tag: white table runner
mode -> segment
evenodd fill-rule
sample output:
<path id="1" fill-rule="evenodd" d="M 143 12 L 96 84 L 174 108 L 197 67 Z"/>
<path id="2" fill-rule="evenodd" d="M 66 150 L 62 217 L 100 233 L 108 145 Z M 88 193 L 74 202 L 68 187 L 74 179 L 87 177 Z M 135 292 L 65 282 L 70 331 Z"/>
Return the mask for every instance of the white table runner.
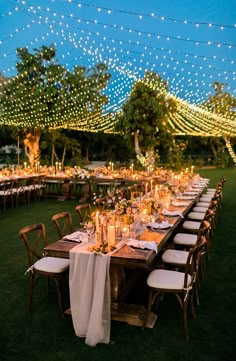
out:
<path id="1" fill-rule="evenodd" d="M 87 251 L 87 245 L 83 244 L 79 244 L 70 251 L 70 258 L 71 262 L 69 275 L 70 295 L 70 300 L 72 319 L 75 332 L 77 336 L 86 338 L 85 343 L 91 346 L 96 346 L 97 343 L 109 343 L 110 339 L 110 326 L 111 322 L 110 309 L 110 278 L 109 273 L 110 259 L 110 255 L 106 254 L 96 254 Z"/>

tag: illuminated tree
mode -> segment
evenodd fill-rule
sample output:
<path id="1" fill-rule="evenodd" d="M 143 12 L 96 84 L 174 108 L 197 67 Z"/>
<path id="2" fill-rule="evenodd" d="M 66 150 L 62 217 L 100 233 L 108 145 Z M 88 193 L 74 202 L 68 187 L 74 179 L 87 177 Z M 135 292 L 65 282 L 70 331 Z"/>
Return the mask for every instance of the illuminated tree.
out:
<path id="1" fill-rule="evenodd" d="M 37 162 L 40 156 L 39 143 L 42 129 L 52 129 L 60 127 L 69 127 L 68 124 L 72 122 L 85 129 L 89 132 L 89 125 L 86 125 L 86 119 L 92 119 L 91 123 L 92 125 L 94 115 L 101 115 L 102 106 L 108 102 L 108 98 L 102 93 L 110 78 L 107 68 L 104 64 L 98 64 L 92 69 L 86 69 L 85 67 L 75 66 L 72 72 L 68 71 L 65 67 L 59 64 L 56 59 L 56 51 L 54 46 L 47 47 L 43 46 L 39 49 L 35 49 L 34 54 L 29 53 L 28 48 L 17 48 L 18 61 L 16 65 L 18 75 L 4 82 L 0 89 L 0 124 L 14 125 L 23 130 L 25 151 L 31 166 Z"/>
<path id="2" fill-rule="evenodd" d="M 154 147 L 157 147 L 161 145 L 168 146 L 172 138 L 171 129 L 168 124 L 168 114 L 176 112 L 176 105 L 175 101 L 168 93 L 168 89 L 167 82 L 162 79 L 159 75 L 151 72 L 147 72 L 142 80 L 137 81 L 134 85 L 129 98 L 123 105 L 119 116 L 118 129 L 122 131 L 127 136 L 133 136 L 136 155 L 140 156 L 142 152 L 146 152 L 148 158 L 153 158 Z"/>
<path id="3" fill-rule="evenodd" d="M 232 119 L 232 121 L 235 121 L 236 98 L 229 93 L 224 91 L 224 87 L 228 85 L 224 83 L 214 82 L 213 87 L 215 91 L 215 94 L 209 97 L 206 102 L 203 103 L 203 106 L 214 113 L 229 119 Z M 207 138 L 206 140 L 211 149 L 216 161 L 220 162 L 219 161 L 223 154 L 225 149 L 225 145 L 226 145 L 229 151 L 231 147 L 230 142 L 231 137 L 235 137 L 234 133 L 230 136 L 229 134 L 225 134 L 222 132 L 222 138 L 221 138 L 211 137 Z M 235 159 L 235 155 L 231 154 L 231 156 Z M 223 138 L 225 142 L 223 143 L 222 139 Z"/>

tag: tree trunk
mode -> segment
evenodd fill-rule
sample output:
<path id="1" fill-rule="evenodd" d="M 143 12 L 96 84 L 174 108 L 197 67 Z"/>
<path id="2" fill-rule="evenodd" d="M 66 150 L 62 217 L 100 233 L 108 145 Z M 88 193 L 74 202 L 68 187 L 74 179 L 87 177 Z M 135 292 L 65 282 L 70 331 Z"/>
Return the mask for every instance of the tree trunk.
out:
<path id="1" fill-rule="evenodd" d="M 139 144 L 138 133 L 139 133 L 138 131 L 134 131 L 134 143 L 135 151 L 136 155 L 141 155 L 141 152 Z"/>
<path id="2" fill-rule="evenodd" d="M 66 146 L 65 144 L 63 151 L 62 160 L 61 164 L 62 162 L 62 169 L 64 166 L 65 157 L 66 153 Z"/>
<path id="3" fill-rule="evenodd" d="M 25 153 L 29 161 L 30 166 L 32 169 L 35 165 L 35 163 L 39 161 L 40 157 L 40 151 L 39 147 L 40 135 L 41 135 L 39 131 L 34 131 L 36 132 L 30 132 L 26 134 L 24 141 L 24 145 Z"/>
<path id="4" fill-rule="evenodd" d="M 154 148 L 151 149 L 146 151 L 146 157 L 149 165 L 150 165 L 154 166 L 155 162 L 154 155 Z"/>

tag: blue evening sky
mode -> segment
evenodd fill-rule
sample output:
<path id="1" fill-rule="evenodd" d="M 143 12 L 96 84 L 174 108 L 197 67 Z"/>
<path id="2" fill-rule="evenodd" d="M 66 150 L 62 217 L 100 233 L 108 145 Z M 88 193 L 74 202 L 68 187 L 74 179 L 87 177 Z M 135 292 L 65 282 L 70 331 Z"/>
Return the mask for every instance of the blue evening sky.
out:
<path id="1" fill-rule="evenodd" d="M 109 66 L 112 76 L 108 90 L 110 101 L 107 111 L 116 111 L 127 97 L 134 81 L 143 76 L 146 70 L 154 71 L 169 83 L 169 89 L 172 94 L 191 103 L 201 103 L 212 91 L 212 83 L 216 81 L 227 84 L 225 90 L 236 96 L 236 9 L 235 0 L 129 0 L 85 0 L 81 2 L 72 0 L 0 0 L 0 71 L 5 77 L 16 75 L 16 47 L 28 47 L 30 51 L 43 45 L 55 44 L 57 51 L 57 60 L 71 70 L 76 65 L 91 66 L 99 62 L 104 62 Z"/>

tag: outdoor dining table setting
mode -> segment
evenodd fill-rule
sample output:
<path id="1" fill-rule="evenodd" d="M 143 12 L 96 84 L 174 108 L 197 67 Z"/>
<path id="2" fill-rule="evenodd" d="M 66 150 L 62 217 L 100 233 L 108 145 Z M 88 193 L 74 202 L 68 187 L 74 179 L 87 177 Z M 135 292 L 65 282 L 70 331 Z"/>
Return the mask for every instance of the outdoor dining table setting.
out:
<path id="1" fill-rule="evenodd" d="M 207 183 L 195 180 L 186 191 L 174 196 L 169 194 L 160 199 L 160 192 L 155 194 L 150 192 L 142 197 L 134 198 L 124 214 L 120 214 L 116 212 L 119 207 L 114 210 L 94 211 L 84 228 L 80 229 L 45 247 L 44 252 L 46 256 L 70 258 L 69 279 L 70 301 L 70 309 L 66 312 L 71 314 L 74 330 L 77 336 L 85 338 L 85 343 L 91 346 L 101 343 L 109 343 L 110 337 L 111 320 L 118 320 L 142 327 L 145 307 L 136 307 L 135 316 L 132 311 L 129 316 L 130 306 L 125 303 L 125 291 L 130 286 L 125 274 L 125 269 L 131 269 L 136 276 L 140 270 L 149 271 L 154 268 L 158 253 L 162 250 L 176 229 L 180 225 L 186 214 L 198 199 Z M 147 327 L 153 327 L 157 318 L 156 314 L 151 314 L 150 319 L 147 323 Z M 149 200 L 155 201 L 155 196 L 159 208 L 153 209 L 150 205 Z M 92 231 L 87 228 L 92 222 Z"/>

